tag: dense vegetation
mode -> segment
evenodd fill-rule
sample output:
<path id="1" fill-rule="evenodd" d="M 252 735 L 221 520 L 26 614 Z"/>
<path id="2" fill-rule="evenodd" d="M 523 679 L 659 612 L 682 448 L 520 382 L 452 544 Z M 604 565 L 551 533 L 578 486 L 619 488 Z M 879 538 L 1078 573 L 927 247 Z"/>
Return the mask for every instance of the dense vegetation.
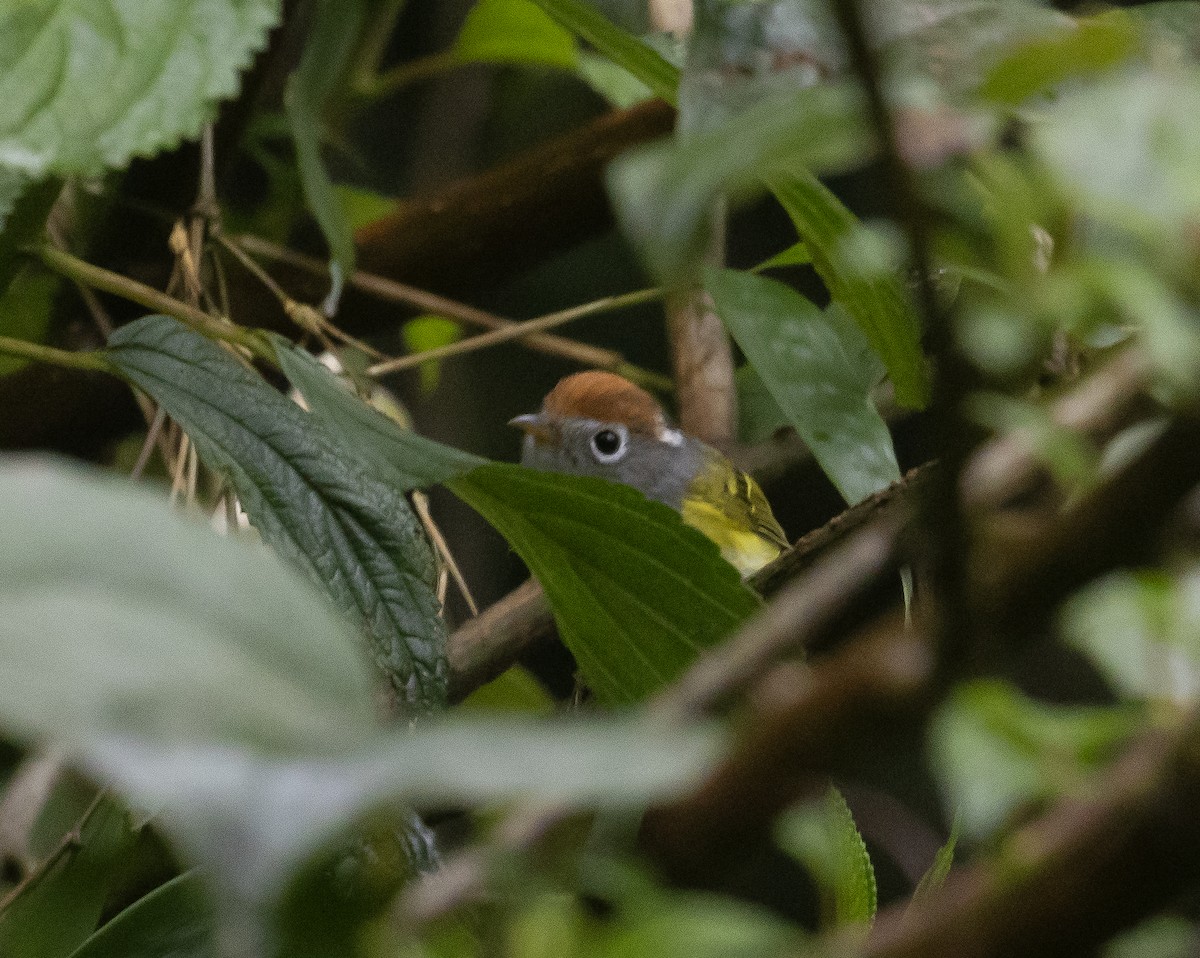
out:
<path id="1" fill-rule="evenodd" d="M 639 5 L 615 0 L 410 0 L 25 0 L 0 6 L 0 952 L 4 958 L 406 956 L 1193 955 L 1200 946 L 1200 667 L 1196 492 L 1200 473 L 1200 8 L 1188 1 L 1062 11 L 1024 0 L 717 0 Z M 559 376 L 585 367 L 615 371 L 657 394 L 679 423 L 759 477 L 795 546 L 745 581 L 680 515 L 622 485 L 520 468 L 508 418 L 532 410 Z"/>

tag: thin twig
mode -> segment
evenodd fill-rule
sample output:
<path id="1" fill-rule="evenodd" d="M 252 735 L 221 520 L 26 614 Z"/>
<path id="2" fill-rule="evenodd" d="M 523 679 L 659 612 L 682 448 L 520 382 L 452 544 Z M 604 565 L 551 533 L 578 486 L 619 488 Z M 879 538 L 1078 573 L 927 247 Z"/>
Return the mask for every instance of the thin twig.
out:
<path id="1" fill-rule="evenodd" d="M 116 371 L 100 351 L 69 351 L 0 335 L 0 354 L 42 362 L 66 368 L 117 375 Z"/>

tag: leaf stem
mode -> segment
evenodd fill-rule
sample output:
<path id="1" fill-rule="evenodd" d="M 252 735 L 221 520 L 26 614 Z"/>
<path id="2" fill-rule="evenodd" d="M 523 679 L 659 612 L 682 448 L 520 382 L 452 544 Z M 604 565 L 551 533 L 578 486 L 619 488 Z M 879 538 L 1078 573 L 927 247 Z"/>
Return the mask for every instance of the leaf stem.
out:
<path id="1" fill-rule="evenodd" d="M 380 73 L 355 79 L 354 92 L 360 97 L 372 99 L 388 95 L 403 88 L 463 65 L 463 61 L 459 60 L 451 49 L 398 64 Z"/>
<path id="2" fill-rule="evenodd" d="M 666 293 L 660 288 L 651 288 L 607 297 L 480 334 L 465 340 L 380 363 L 368 369 L 368 375 L 377 376 L 414 367 L 426 361 L 446 359 L 546 331 L 579 319 L 660 300 Z"/>
<path id="3" fill-rule="evenodd" d="M 223 317 L 215 317 L 194 306 L 185 303 L 137 281 L 89 263 L 67 252 L 48 245 L 38 245 L 27 250 L 37 257 L 50 269 L 84 286 L 113 294 L 179 320 L 207 337 L 228 342 L 243 347 L 255 356 L 274 364 L 275 356 L 270 344 L 257 332 L 240 326 Z"/>
<path id="4" fill-rule="evenodd" d="M 0 354 L 51 364 L 66 368 L 109 373 L 116 375 L 116 371 L 99 351 L 68 351 L 6 336 L 0 336 Z"/>

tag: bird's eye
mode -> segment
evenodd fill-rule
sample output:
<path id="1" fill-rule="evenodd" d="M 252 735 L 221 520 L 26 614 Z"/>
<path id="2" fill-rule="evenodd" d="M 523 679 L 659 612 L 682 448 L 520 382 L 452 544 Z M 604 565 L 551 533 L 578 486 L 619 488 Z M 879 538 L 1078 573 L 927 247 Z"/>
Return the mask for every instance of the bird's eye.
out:
<path id="1" fill-rule="evenodd" d="M 603 429 L 593 435 L 591 441 L 592 448 L 597 459 L 606 463 L 615 461 L 623 455 L 625 448 L 625 437 L 623 433 L 613 429 Z"/>

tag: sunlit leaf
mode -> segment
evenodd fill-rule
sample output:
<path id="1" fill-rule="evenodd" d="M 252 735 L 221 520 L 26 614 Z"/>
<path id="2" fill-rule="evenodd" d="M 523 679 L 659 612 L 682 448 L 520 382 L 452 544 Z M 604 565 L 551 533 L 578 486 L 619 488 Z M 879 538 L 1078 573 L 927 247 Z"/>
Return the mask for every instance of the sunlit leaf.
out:
<path id="1" fill-rule="evenodd" d="M 675 679 L 700 652 L 713 645 L 758 608 L 759 602 L 709 539 L 684 524 L 676 512 L 626 487 L 594 479 L 539 472 L 514 466 L 495 464 L 481 467 L 450 483 L 452 489 L 502 533 L 542 585 L 554 611 L 563 640 L 574 654 L 585 680 L 604 704 L 616 705 L 636 702 Z"/>
<path id="2" fill-rule="evenodd" d="M 326 589 L 336 606 L 364 628 L 371 640 L 375 659 L 405 703 L 416 709 L 436 709 L 444 702 L 446 681 L 445 630 L 433 586 L 434 564 L 431 549 L 402 492 L 380 479 L 316 419 L 276 391 L 220 347 L 168 317 L 147 317 L 114 332 L 107 355 L 123 374 L 152 397 L 186 430 L 207 466 L 227 477 L 254 526 L 282 557 L 301 568 Z"/>
<path id="3" fill-rule="evenodd" d="M 718 314 L 768 389 L 847 502 L 853 504 L 899 479 L 900 473 L 889 431 L 869 395 L 880 370 L 868 345 L 854 325 L 838 312 L 827 315 L 806 299 L 777 281 L 732 270 L 707 270 L 704 281 Z"/>

